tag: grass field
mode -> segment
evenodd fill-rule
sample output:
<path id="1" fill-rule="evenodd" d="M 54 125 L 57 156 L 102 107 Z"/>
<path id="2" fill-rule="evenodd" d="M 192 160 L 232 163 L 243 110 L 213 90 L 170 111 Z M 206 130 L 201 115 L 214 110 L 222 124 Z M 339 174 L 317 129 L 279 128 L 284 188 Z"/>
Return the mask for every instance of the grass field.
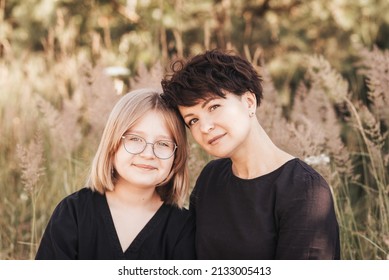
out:
<path id="1" fill-rule="evenodd" d="M 85 177 L 109 112 L 120 95 L 137 87 L 158 85 L 162 74 L 160 66 L 156 65 L 149 70 L 140 69 L 136 78 L 126 82 L 108 76 L 103 65 L 92 65 L 82 56 L 66 56 L 55 58 L 47 54 L 31 54 L 24 57 L 9 57 L 0 59 L 0 192 L 0 259 L 33 259 L 41 236 L 55 205 L 65 196 L 83 187 Z M 291 106 L 285 111 L 281 97 L 273 85 L 271 77 L 264 67 L 257 66 L 264 78 L 265 99 L 257 114 L 260 122 L 277 145 L 309 163 L 323 175 L 331 186 L 335 200 L 337 216 L 340 224 L 342 253 L 342 259 L 389 259 L 389 145 L 388 136 L 389 114 L 389 52 L 375 49 L 360 51 L 360 62 L 356 67 L 357 76 L 364 84 L 368 101 L 363 101 L 354 90 L 354 86 L 347 81 L 322 57 L 308 57 L 305 80 L 301 81 Z M 191 153 L 189 160 L 192 185 L 201 168 L 211 159 L 190 139 Z M 256 66 L 258 61 L 252 60 Z"/>

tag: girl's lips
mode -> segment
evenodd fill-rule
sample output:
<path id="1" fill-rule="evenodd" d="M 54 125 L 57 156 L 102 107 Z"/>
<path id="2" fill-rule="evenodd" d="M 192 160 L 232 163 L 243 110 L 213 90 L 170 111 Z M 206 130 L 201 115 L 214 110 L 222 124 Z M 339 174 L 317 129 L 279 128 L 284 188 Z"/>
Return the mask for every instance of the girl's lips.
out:
<path id="1" fill-rule="evenodd" d="M 213 144 L 220 139 L 226 135 L 226 133 L 220 135 L 218 135 L 214 137 L 208 141 L 208 144 L 212 145 Z"/>
<path id="2" fill-rule="evenodd" d="M 149 170 L 154 170 L 158 168 L 155 167 L 150 165 L 144 164 L 133 164 L 134 166 L 139 168 Z"/>

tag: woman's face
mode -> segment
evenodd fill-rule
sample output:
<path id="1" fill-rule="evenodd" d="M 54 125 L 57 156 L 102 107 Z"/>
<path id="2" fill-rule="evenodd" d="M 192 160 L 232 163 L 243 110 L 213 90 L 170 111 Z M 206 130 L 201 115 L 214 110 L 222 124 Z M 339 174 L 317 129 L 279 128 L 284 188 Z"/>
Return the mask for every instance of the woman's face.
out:
<path id="1" fill-rule="evenodd" d="M 155 111 L 150 111 L 143 116 L 134 126 L 125 133 L 125 138 L 119 146 L 114 159 L 114 166 L 118 174 L 118 179 L 117 184 L 129 184 L 133 186 L 143 188 L 154 187 L 165 179 L 171 170 L 174 159 L 174 153 L 169 159 L 160 159 L 153 152 L 153 145 L 149 143 L 156 143 L 154 149 L 162 149 L 162 154 L 174 143 L 173 138 L 168 128 L 164 119 L 161 114 Z M 137 154 L 133 153 L 139 151 L 139 146 L 144 145 L 144 141 L 148 143 L 143 151 Z"/>
<path id="2" fill-rule="evenodd" d="M 240 97 L 228 92 L 227 91 L 225 98 L 214 96 L 205 100 L 201 100 L 198 104 L 190 107 L 179 106 L 179 110 L 191 132 L 194 138 L 202 147 L 205 151 L 214 156 L 224 158 L 233 156 L 245 142 L 249 134 L 251 127 L 250 111 L 255 111 L 255 97 L 250 93 L 246 93 Z"/>

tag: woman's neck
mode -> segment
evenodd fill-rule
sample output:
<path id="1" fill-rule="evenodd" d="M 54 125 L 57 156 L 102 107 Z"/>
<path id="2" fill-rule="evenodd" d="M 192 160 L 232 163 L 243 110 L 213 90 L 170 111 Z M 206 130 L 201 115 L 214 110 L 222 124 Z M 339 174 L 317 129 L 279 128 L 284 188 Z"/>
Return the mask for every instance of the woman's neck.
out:
<path id="1" fill-rule="evenodd" d="M 232 172 L 238 177 L 245 179 L 252 179 L 264 175 L 273 171 L 285 163 L 293 158 L 293 156 L 283 151 L 276 146 L 269 137 L 259 123 L 258 123 L 252 131 L 244 144 L 239 151 L 238 151 L 231 157 L 232 163 Z"/>

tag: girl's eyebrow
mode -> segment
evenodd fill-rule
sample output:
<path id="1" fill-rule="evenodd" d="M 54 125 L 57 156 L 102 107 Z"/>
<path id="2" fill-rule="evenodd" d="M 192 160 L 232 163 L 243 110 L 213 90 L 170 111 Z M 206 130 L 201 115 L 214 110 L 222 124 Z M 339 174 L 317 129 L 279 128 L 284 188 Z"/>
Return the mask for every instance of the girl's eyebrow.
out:
<path id="1" fill-rule="evenodd" d="M 146 137 L 142 131 L 134 130 L 130 130 L 125 133 L 126 135 L 131 134 L 139 136 L 144 138 L 145 137 Z M 156 138 L 157 139 L 172 140 L 170 136 L 166 135 L 159 134 L 161 135 L 156 135 L 155 139 Z"/>

